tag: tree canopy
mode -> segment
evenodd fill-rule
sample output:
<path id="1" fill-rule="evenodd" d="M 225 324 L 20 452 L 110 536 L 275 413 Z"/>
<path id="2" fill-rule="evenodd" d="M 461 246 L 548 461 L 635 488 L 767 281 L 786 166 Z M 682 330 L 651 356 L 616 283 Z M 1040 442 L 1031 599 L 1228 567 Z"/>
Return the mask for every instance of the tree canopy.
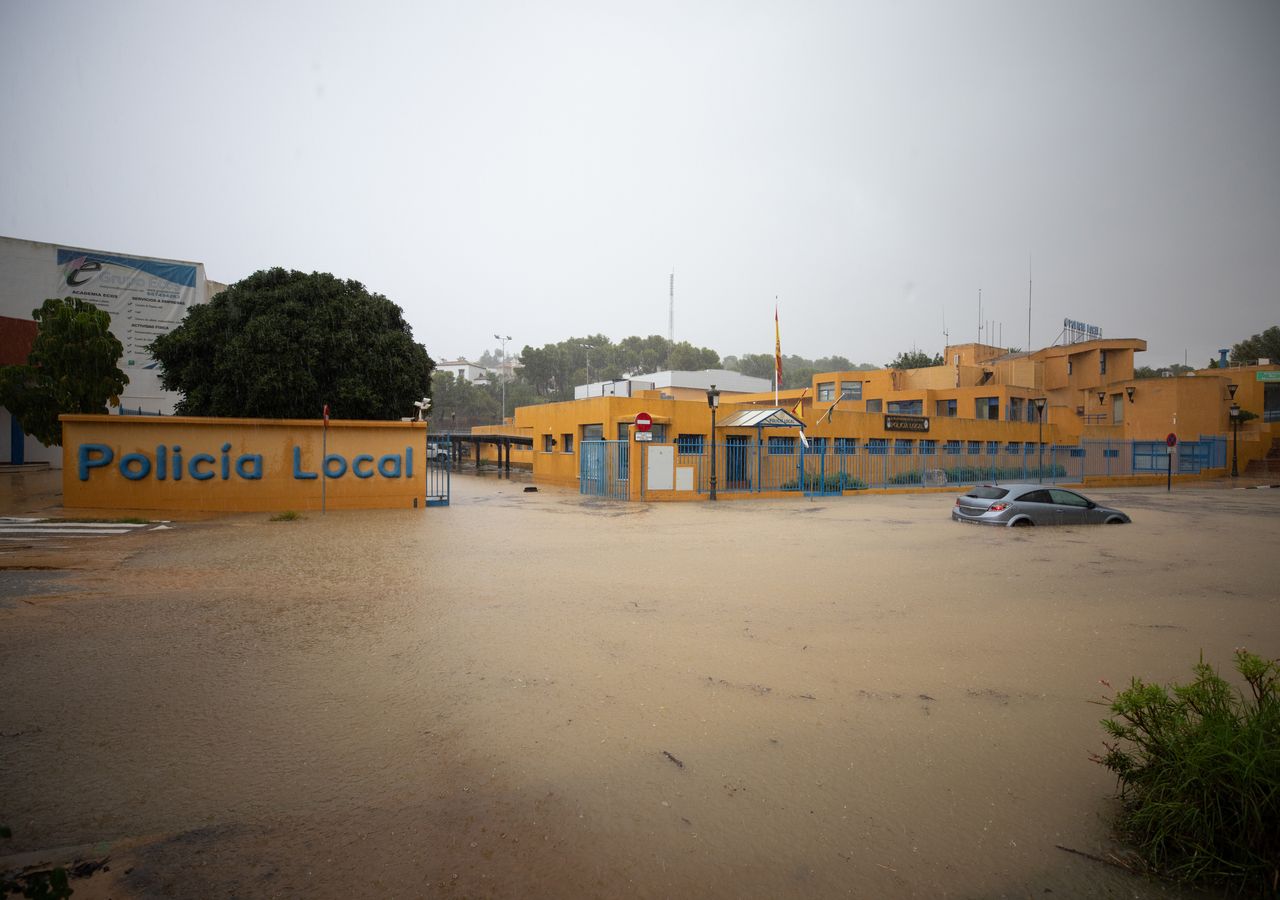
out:
<path id="1" fill-rule="evenodd" d="M 162 387 L 182 393 L 176 412 L 187 415 L 277 418 L 316 418 L 328 403 L 332 417 L 350 419 L 397 419 L 414 413 L 413 402 L 431 394 L 433 363 L 422 344 L 416 342 L 399 306 L 353 280 L 344 281 L 325 273 L 306 273 L 275 268 L 257 272 L 234 284 L 205 304 L 193 306 L 180 326 L 152 343 L 150 350 L 160 364 Z"/>
<path id="2" fill-rule="evenodd" d="M 116 406 L 128 380 L 117 364 L 123 353 L 123 345 L 110 331 L 110 315 L 87 301 L 69 297 L 48 299 L 32 313 L 38 329 L 27 364 L 0 367 L 0 401 L 20 422 L 25 432 L 34 436 L 45 446 L 62 444 L 62 431 L 59 414 L 106 414 L 109 404 Z"/>
<path id="3" fill-rule="evenodd" d="M 854 364 L 847 358 L 835 355 L 814 360 L 795 355 L 783 356 L 783 388 L 809 387 L 815 374 L 824 372 L 873 370 L 878 367 L 868 363 Z M 771 354 L 745 354 L 739 357 L 733 356 L 725 357 L 723 364 L 725 368 L 740 372 L 745 375 L 773 380 L 776 359 Z"/>
<path id="4" fill-rule="evenodd" d="M 942 365 L 944 361 L 941 354 L 931 355 L 926 352 L 912 349 L 914 350 L 900 352 L 894 360 L 886 365 L 886 368 L 905 369 L 923 368 Z"/>
<path id="5" fill-rule="evenodd" d="M 572 338 L 538 348 L 527 346 L 520 353 L 521 368 L 517 377 L 545 400 L 572 400 L 575 385 L 618 379 L 632 375 L 665 370 L 700 370 L 720 367 L 720 357 L 714 350 L 693 346 L 687 342 L 672 342 L 658 335 L 627 337 L 615 344 L 605 335 L 597 334 L 579 338 Z"/>
<path id="6" fill-rule="evenodd" d="M 1264 331 L 1234 345 L 1231 351 L 1230 358 L 1232 363 L 1241 364 L 1247 364 L 1263 358 L 1271 359 L 1273 362 L 1280 361 L 1280 326 L 1271 326 Z"/>

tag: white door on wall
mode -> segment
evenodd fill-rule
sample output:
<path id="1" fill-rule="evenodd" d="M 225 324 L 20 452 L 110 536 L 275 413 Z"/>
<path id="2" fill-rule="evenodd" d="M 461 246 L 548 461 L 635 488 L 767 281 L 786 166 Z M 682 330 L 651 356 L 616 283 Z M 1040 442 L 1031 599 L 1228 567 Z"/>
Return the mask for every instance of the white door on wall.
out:
<path id="1" fill-rule="evenodd" d="M 646 448 L 647 458 L 647 489 L 654 491 L 663 490 L 667 491 L 674 490 L 674 479 L 675 447 L 671 445 L 651 445 Z"/>

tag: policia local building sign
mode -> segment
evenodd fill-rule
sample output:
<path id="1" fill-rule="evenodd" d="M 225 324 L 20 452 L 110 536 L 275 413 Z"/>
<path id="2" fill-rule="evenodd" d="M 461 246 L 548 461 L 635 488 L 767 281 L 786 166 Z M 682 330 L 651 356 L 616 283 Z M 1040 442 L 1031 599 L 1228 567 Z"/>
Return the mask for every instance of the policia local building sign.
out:
<path id="1" fill-rule="evenodd" d="M 65 507 L 91 508 L 235 511 L 319 510 L 321 503 L 332 509 L 413 507 L 424 495 L 426 423 L 345 421 L 268 420 L 76 415 L 63 417 L 63 490 Z"/>

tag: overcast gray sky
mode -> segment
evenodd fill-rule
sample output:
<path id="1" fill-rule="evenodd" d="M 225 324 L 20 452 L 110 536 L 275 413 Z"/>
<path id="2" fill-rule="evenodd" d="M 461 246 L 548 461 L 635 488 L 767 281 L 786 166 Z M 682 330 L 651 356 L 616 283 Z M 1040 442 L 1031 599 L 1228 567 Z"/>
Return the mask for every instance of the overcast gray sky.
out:
<path id="1" fill-rule="evenodd" d="M 1066 316 L 1101 326 L 1105 336 L 1147 338 L 1140 364 L 1205 363 L 1215 351 L 1280 321 L 1280 4 L 1269 0 L 1002 2 L 288 3 L 4 2 L 0 19 L 0 235 L 204 263 L 209 278 L 229 283 L 271 265 L 353 277 L 398 303 L 434 359 L 479 354 L 500 330 L 515 349 L 587 334 L 668 334 L 668 273 L 676 271 L 675 337 L 728 354 L 772 353 L 774 296 L 780 308 L 783 352 L 885 363 L 901 349 L 942 350 L 944 316 L 953 344 L 977 339 L 978 293 L 1005 346 L 1027 346 L 1028 258 L 1033 274 L 1031 344 L 1053 343 Z"/>

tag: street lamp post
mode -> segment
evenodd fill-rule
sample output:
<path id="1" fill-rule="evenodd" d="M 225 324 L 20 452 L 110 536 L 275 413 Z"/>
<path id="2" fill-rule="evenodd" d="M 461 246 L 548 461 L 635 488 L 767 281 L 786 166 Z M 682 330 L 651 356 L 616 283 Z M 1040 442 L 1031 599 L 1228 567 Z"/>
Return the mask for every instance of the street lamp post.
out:
<path id="1" fill-rule="evenodd" d="M 1043 416 L 1047 398 L 1034 398 L 1034 402 L 1037 413 L 1037 420 L 1039 428 L 1039 435 L 1038 446 L 1039 450 L 1038 461 L 1038 482 L 1043 483 Z"/>
<path id="2" fill-rule="evenodd" d="M 720 393 L 713 383 L 710 389 L 706 390 L 707 399 L 711 414 L 712 421 L 710 438 L 711 444 L 710 500 L 715 501 L 717 497 L 717 468 L 716 445 L 716 414 L 718 406 Z"/>
<path id="3" fill-rule="evenodd" d="M 502 424 L 505 425 L 505 392 L 506 370 L 506 351 L 505 349 L 507 342 L 511 340 L 511 336 L 505 336 L 495 333 L 493 337 L 501 342 L 502 354 L 502 360 L 500 373 L 500 377 L 502 397 Z"/>
<path id="4" fill-rule="evenodd" d="M 594 345 L 585 343 L 579 344 L 586 352 L 586 367 L 587 383 L 589 386 L 591 382 L 590 373 L 590 351 L 596 349 Z"/>
<path id="5" fill-rule="evenodd" d="M 1231 477 L 1238 478 L 1238 431 L 1240 411 L 1240 406 L 1233 400 L 1238 388 L 1238 384 L 1229 384 L 1228 389 L 1231 401 L 1229 412 L 1233 433 Z"/>

